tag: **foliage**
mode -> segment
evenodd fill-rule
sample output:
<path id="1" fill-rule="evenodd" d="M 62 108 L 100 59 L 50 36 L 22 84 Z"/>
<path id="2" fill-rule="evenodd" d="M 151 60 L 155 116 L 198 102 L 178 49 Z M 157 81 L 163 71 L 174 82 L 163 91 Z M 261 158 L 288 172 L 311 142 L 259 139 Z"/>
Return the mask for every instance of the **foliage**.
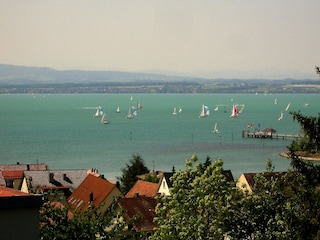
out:
<path id="1" fill-rule="evenodd" d="M 256 184 L 253 190 L 254 194 L 245 195 L 239 204 L 238 215 L 235 221 L 237 228 L 234 228 L 229 234 L 234 239 L 317 239 L 320 235 L 320 213 L 319 209 L 320 205 L 320 193 L 316 190 L 314 186 L 309 185 L 306 176 L 296 171 L 289 171 L 286 173 L 275 173 L 270 171 L 266 171 L 256 177 Z"/>
<path id="2" fill-rule="evenodd" d="M 157 183 L 159 182 L 159 179 L 157 175 L 152 173 L 148 174 L 147 173 L 144 180 L 148 182 Z"/>
<path id="3" fill-rule="evenodd" d="M 156 212 L 157 217 L 156 222 L 160 227 L 155 232 L 152 239 L 221 239 L 228 228 L 228 224 L 232 222 L 233 215 L 230 210 L 238 201 L 242 195 L 239 191 L 234 188 L 236 184 L 228 182 L 226 178 L 223 174 L 222 161 L 218 160 L 205 168 L 202 164 L 197 163 L 197 157 L 193 156 L 191 159 L 186 161 L 186 170 L 175 173 L 171 180 L 174 187 L 170 190 L 171 195 L 160 198 L 160 202 L 157 207 Z"/>
<path id="4" fill-rule="evenodd" d="M 143 159 L 142 158 L 139 154 L 134 154 L 130 160 L 130 164 L 126 164 L 126 168 L 121 169 L 122 173 L 122 175 L 119 179 L 121 184 L 120 187 L 122 192 L 125 194 L 129 191 L 136 182 L 138 180 L 137 176 L 142 174 L 149 173 L 150 171 L 146 166 Z"/>
<path id="5" fill-rule="evenodd" d="M 151 239 L 222 239 L 226 236 L 230 239 L 320 239 L 320 192 L 317 187 L 320 181 L 312 182 L 320 173 L 319 168 L 301 164 L 286 172 L 277 173 L 269 160 L 267 164 L 266 171 L 256 176 L 253 193 L 242 192 L 232 183 L 228 182 L 223 174 L 223 163 L 219 159 L 205 168 L 202 164 L 196 164 L 198 158 L 194 155 L 191 160 L 187 160 L 185 170 L 174 174 L 172 178 L 173 187 L 170 191 L 171 195 L 160 197 L 160 202 L 157 207 L 155 221 L 161 226 L 155 232 Z"/>
<path id="6" fill-rule="evenodd" d="M 294 151 L 295 150 L 305 151 L 309 153 L 316 153 L 319 151 L 320 147 L 320 113 L 318 113 L 318 117 L 306 116 L 302 115 L 299 110 L 298 112 L 290 112 L 293 116 L 293 120 L 297 120 L 301 126 L 302 129 L 304 133 L 304 137 L 301 139 L 299 143 L 293 142 L 289 148 L 289 150 Z"/>
<path id="7" fill-rule="evenodd" d="M 128 223 L 121 221 L 115 222 L 116 219 L 122 219 L 123 217 L 116 212 L 116 205 L 115 203 L 105 215 L 98 213 L 95 208 L 90 208 L 83 212 L 72 212 L 70 208 L 56 202 L 52 202 L 47 199 L 40 210 L 40 235 L 41 239 L 51 240 L 52 239 L 72 239 L 76 240 L 81 239 L 96 239 L 99 237 L 103 239 L 131 239 L 127 237 L 133 236 L 137 233 L 130 231 L 125 232 L 123 231 L 127 226 Z"/>

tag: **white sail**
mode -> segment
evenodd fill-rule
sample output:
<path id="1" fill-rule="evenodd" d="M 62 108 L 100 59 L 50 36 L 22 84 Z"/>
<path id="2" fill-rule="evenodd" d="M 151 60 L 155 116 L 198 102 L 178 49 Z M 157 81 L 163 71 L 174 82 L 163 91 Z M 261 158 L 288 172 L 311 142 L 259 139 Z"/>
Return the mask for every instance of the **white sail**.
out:
<path id="1" fill-rule="evenodd" d="M 120 107 L 118 106 L 116 110 L 116 113 L 120 113 Z"/>
<path id="2" fill-rule="evenodd" d="M 219 107 L 217 104 L 216 107 L 214 110 L 214 111 L 218 111 Z"/>
<path id="3" fill-rule="evenodd" d="M 291 103 L 289 102 L 285 110 L 286 111 L 288 111 L 289 107 L 290 107 Z"/>
<path id="4" fill-rule="evenodd" d="M 173 112 L 172 114 L 175 115 L 177 114 L 176 107 L 174 107 Z"/>
<path id="5" fill-rule="evenodd" d="M 104 113 L 101 118 L 101 123 L 103 124 L 107 124 L 110 122 L 107 121 L 106 114 Z"/>
<path id="6" fill-rule="evenodd" d="M 214 127 L 212 132 L 215 133 L 219 133 L 219 131 L 217 127 L 217 123 L 215 123 Z"/>
<path id="7" fill-rule="evenodd" d="M 277 99 L 277 97 L 276 99 L 275 97 L 274 104 L 278 104 Z"/>
<path id="8" fill-rule="evenodd" d="M 132 119 L 137 115 L 137 111 L 135 107 L 134 108 L 133 106 L 129 108 L 128 113 L 126 117 L 128 119 Z"/>
<path id="9" fill-rule="evenodd" d="M 233 104 L 233 105 L 230 117 L 231 118 L 237 117 L 239 113 L 237 106 Z"/>
<path id="10" fill-rule="evenodd" d="M 181 113 L 182 112 L 182 108 L 180 106 L 178 112 Z"/>
<path id="11" fill-rule="evenodd" d="M 238 114 L 242 113 L 246 105 L 245 104 L 241 104 L 236 106 L 241 106 L 241 108 L 242 109 L 238 110 Z"/>
<path id="12" fill-rule="evenodd" d="M 210 115 L 210 111 L 208 107 L 203 104 L 202 107 L 199 117 L 199 118 L 203 118 L 209 116 Z"/>
<path id="13" fill-rule="evenodd" d="M 283 113 L 282 110 L 278 119 L 279 121 L 283 119 Z"/>
<path id="14" fill-rule="evenodd" d="M 103 114 L 103 110 L 101 106 L 99 106 L 95 109 L 97 109 L 95 115 L 94 113 L 93 117 L 101 117 Z"/>

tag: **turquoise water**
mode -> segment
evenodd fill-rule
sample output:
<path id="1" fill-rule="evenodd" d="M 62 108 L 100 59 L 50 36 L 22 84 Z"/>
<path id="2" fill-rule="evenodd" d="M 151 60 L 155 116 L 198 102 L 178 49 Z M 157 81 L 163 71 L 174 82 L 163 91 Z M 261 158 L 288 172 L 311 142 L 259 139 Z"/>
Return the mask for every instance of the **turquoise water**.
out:
<path id="1" fill-rule="evenodd" d="M 170 171 L 174 165 L 176 169 L 184 169 L 185 160 L 190 158 L 192 154 L 196 154 L 202 163 L 208 155 L 214 160 L 220 157 L 224 162 L 225 169 L 231 169 L 235 178 L 244 172 L 255 172 L 265 170 L 266 159 L 271 159 L 277 170 L 287 170 L 291 161 L 277 156 L 280 152 L 285 151 L 291 140 L 266 140 L 242 138 L 242 130 L 246 130 L 249 122 L 263 130 L 270 127 L 276 129 L 278 133 L 299 133 L 300 127 L 298 123 L 293 121 L 288 112 L 301 110 L 302 114 L 317 116 L 319 109 L 320 95 L 312 94 L 257 94 L 135 94 L 131 95 L 121 94 L 103 94 L 37 95 L 27 94 L 25 95 L 0 95 L 0 131 L 1 135 L 0 144 L 0 160 L 2 164 L 42 162 L 48 164 L 50 169 L 83 169 L 96 168 L 108 178 L 113 179 L 121 175 L 121 170 L 130 159 L 134 153 L 140 154 L 145 161 L 149 169 Z M 103 106 L 110 124 L 101 124 L 99 118 L 93 118 L 95 106 Z M 134 119 L 125 119 L 130 105 L 136 105 L 138 101 L 143 105 Z M 242 113 L 236 118 L 230 118 L 232 103 L 247 105 Z M 210 116 L 206 118 L 199 118 L 202 103 L 210 107 Z M 182 107 L 182 112 L 176 115 L 172 114 L 174 107 Z M 218 124 L 219 134 L 212 134 L 214 123 Z M 282 110 L 285 116 L 282 121 L 277 121 Z M 284 110 L 289 102 L 292 102 L 289 111 Z M 115 113 L 118 105 L 122 113 Z M 214 111 L 215 106 L 219 105 L 218 111 Z M 276 97 L 279 104 L 273 104 Z M 305 103 L 310 103 L 306 108 Z"/>

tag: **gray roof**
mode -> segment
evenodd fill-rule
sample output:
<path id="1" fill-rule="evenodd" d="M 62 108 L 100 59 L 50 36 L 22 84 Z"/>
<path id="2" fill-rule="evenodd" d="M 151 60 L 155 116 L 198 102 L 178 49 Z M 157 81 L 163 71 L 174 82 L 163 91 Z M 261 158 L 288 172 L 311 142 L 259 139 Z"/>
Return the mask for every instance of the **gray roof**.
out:
<path id="1" fill-rule="evenodd" d="M 47 165 L 43 163 L 35 164 L 22 164 L 18 162 L 15 164 L 10 164 L 0 165 L 0 170 L 45 170 L 47 169 Z"/>
<path id="2" fill-rule="evenodd" d="M 58 170 L 36 171 L 24 171 L 25 179 L 26 177 L 27 182 L 32 184 L 33 187 L 68 187 L 73 192 L 81 183 L 85 178 L 87 175 L 87 170 L 81 169 L 83 170 Z"/>

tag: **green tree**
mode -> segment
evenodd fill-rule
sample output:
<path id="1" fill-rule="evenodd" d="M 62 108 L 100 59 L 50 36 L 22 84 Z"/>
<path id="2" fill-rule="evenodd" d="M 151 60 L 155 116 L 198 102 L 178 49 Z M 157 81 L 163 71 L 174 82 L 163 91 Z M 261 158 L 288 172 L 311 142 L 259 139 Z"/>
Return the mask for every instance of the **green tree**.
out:
<path id="1" fill-rule="evenodd" d="M 222 161 L 218 160 L 204 168 L 202 164 L 198 163 L 197 156 L 193 155 L 191 159 L 186 161 L 186 167 L 185 171 L 179 171 L 174 174 L 171 180 L 173 185 L 169 196 L 160 197 L 160 202 L 157 207 L 156 212 L 157 216 L 155 220 L 160 227 L 155 232 L 151 239 L 222 239 L 224 235 L 228 230 L 228 224 L 232 222 L 233 214 L 230 210 L 239 201 L 242 196 L 240 190 L 235 189 L 235 182 L 228 182 L 223 172 Z"/>
<path id="2" fill-rule="evenodd" d="M 303 138 L 298 143 L 294 141 L 293 142 L 289 148 L 290 152 L 299 151 L 303 151 L 307 153 L 318 153 L 318 152 L 320 145 L 320 113 L 318 113 L 318 117 L 306 116 L 302 115 L 299 110 L 298 112 L 291 112 L 292 116 L 293 116 L 293 120 L 297 120 L 301 127 L 304 134 Z"/>
<path id="3" fill-rule="evenodd" d="M 231 230 L 228 234 L 234 239 L 319 239 L 320 235 L 320 193 L 315 186 L 309 184 L 306 175 L 294 170 L 290 170 L 285 173 L 274 173 L 269 169 L 255 178 L 256 183 L 252 194 L 246 194 L 239 203 L 239 208 L 234 210 L 238 211 L 234 219 L 236 225 L 231 225 Z"/>
<path id="4" fill-rule="evenodd" d="M 126 168 L 121 169 L 123 175 L 119 178 L 121 191 L 125 194 L 129 191 L 136 182 L 138 180 L 137 176 L 142 174 L 149 173 L 150 171 L 146 166 L 143 159 L 142 158 L 139 154 L 134 154 L 130 160 L 130 164 L 126 164 Z"/>
<path id="5" fill-rule="evenodd" d="M 155 220 L 159 227 L 155 232 L 151 239 L 222 239 L 227 236 L 231 239 L 320 239 L 320 199 L 319 182 L 310 184 L 309 176 L 311 172 L 313 177 L 320 175 L 319 168 L 301 167 L 305 172 L 301 172 L 296 168 L 290 169 L 286 172 L 274 172 L 274 168 L 269 160 L 265 172 L 256 175 L 253 193 L 243 192 L 236 188 L 234 183 L 228 182 L 223 173 L 223 164 L 221 160 L 217 160 L 206 168 L 197 162 L 197 157 L 193 156 L 186 164 L 186 170 L 175 173 L 171 180 L 173 185 L 170 196 L 160 197 Z"/>
<path id="6" fill-rule="evenodd" d="M 65 239 L 71 240 L 86 239 L 91 240 L 99 238 L 104 239 L 133 239 L 138 234 L 133 230 L 123 231 L 133 222 L 128 222 L 122 221 L 123 217 L 123 213 L 117 211 L 116 207 L 116 203 L 110 207 L 109 211 L 105 214 L 98 213 L 95 208 L 92 207 L 83 212 L 74 212 L 67 206 L 57 205 L 57 202 L 51 202 L 50 200 L 46 200 L 44 205 L 40 208 L 40 238 L 48 240 Z"/>

